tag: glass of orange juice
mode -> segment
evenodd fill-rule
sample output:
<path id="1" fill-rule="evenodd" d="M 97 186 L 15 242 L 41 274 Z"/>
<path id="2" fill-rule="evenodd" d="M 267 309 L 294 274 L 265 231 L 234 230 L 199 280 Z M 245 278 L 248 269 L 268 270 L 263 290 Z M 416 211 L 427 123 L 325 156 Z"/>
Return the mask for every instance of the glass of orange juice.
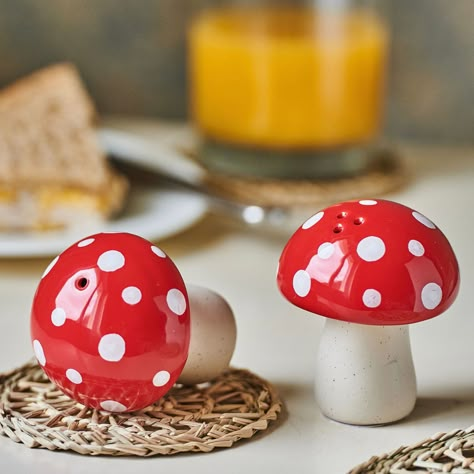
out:
<path id="1" fill-rule="evenodd" d="M 274 1 L 243 1 L 219 2 L 219 6 L 209 6 L 196 15 L 189 29 L 189 87 L 192 119 L 203 139 L 199 157 L 213 171 L 234 175 L 279 178 L 330 178 L 359 172 L 367 165 L 373 145 L 381 130 L 389 37 L 388 30 L 378 1 L 321 0 L 309 2 L 294 0 L 290 2 Z"/>

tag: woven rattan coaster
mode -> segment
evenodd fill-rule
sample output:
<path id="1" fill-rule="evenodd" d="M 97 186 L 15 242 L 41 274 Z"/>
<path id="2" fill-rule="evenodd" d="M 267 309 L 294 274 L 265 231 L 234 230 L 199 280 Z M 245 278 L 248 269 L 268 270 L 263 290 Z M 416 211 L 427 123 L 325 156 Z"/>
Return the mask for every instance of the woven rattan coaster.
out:
<path id="1" fill-rule="evenodd" d="M 265 206 L 310 206 L 331 204 L 336 202 L 365 197 L 375 197 L 397 189 L 407 182 L 407 173 L 398 156 L 392 152 L 382 150 L 374 159 L 369 167 L 363 173 L 350 177 L 331 180 L 278 180 L 254 178 L 244 178 L 215 174 L 209 174 L 207 180 L 208 187 L 219 195 L 234 199 L 244 203 L 248 203 Z"/>
<path id="2" fill-rule="evenodd" d="M 129 414 L 114 414 L 88 409 L 67 397 L 50 382 L 37 364 L 32 362 L 6 374 L 0 375 L 0 433 L 33 448 L 46 448 L 50 450 L 68 450 L 87 455 L 140 456 L 166 455 L 187 452 L 210 452 L 215 448 L 231 447 L 235 442 L 252 436 L 267 429 L 269 423 L 277 419 L 282 406 L 280 399 L 270 384 L 247 370 L 230 369 L 209 384 L 185 387 L 177 385 L 164 397 L 155 404 L 143 410 Z"/>
<path id="3" fill-rule="evenodd" d="M 474 472 L 474 425 L 465 430 L 456 429 L 448 433 L 439 433 L 429 438 L 407 447 L 401 447 L 388 454 L 373 457 L 366 462 L 351 470 L 349 474 L 384 474 L 447 473 L 466 474 Z"/>

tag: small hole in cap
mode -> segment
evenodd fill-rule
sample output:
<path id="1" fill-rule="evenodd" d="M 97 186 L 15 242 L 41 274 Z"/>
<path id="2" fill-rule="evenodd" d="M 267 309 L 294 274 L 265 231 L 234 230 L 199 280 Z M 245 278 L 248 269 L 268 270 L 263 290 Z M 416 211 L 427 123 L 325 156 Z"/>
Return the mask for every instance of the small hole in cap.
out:
<path id="1" fill-rule="evenodd" d="M 358 218 L 356 218 L 353 223 L 356 225 L 360 225 L 364 223 L 364 218 L 360 217 Z"/>
<path id="2" fill-rule="evenodd" d="M 344 227 L 340 224 L 339 224 L 335 227 L 334 227 L 333 231 L 334 233 L 338 233 L 342 232 L 343 228 Z"/>
<path id="3" fill-rule="evenodd" d="M 84 290 L 88 285 L 89 281 L 88 279 L 84 277 L 81 277 L 77 279 L 75 283 L 76 288 L 80 290 Z"/>
<path id="4" fill-rule="evenodd" d="M 341 219 L 346 217 L 347 216 L 347 212 L 344 211 L 344 212 L 339 213 L 337 216 L 338 219 Z"/>

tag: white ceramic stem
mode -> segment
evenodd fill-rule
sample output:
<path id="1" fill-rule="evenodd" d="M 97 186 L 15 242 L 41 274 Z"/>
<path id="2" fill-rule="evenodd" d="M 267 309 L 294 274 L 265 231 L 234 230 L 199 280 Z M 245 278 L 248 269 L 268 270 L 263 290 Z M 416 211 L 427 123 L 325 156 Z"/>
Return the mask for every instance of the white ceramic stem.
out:
<path id="1" fill-rule="evenodd" d="M 396 421 L 408 415 L 413 409 L 416 399 L 416 378 L 411 353 L 408 326 L 368 326 L 327 319 L 321 337 L 316 366 L 315 393 L 321 410 L 327 417 L 340 422 L 358 425 L 384 424 Z"/>

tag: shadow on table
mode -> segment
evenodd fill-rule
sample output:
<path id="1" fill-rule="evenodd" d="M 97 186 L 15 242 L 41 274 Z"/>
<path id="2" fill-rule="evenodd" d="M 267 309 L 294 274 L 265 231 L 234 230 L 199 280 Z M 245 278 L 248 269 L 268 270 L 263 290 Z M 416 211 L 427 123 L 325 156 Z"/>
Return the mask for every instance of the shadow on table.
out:
<path id="1" fill-rule="evenodd" d="M 469 419 L 470 415 L 474 421 L 474 389 L 471 387 L 459 388 L 456 390 L 456 394 L 449 394 L 437 396 L 420 396 L 417 400 L 414 411 L 404 421 L 409 423 L 424 421 L 430 419 L 443 417 L 447 415 L 451 416 L 455 414 L 458 415 L 466 413 L 466 423 L 470 423 Z"/>
<path id="2" fill-rule="evenodd" d="M 460 417 L 465 419 L 467 425 L 474 423 L 474 387 L 466 387 L 451 388 L 449 393 L 430 396 L 426 395 L 418 396 L 414 410 L 407 418 L 398 421 L 394 424 L 409 424 L 418 423 L 432 419 L 441 419 L 455 416 Z M 305 384 L 290 384 L 283 382 L 279 383 L 274 381 L 273 384 L 278 391 L 282 399 L 295 410 L 295 408 L 304 403 L 301 399 L 314 396 L 312 386 Z M 316 400 L 312 399 L 314 406 L 314 416 L 317 417 L 319 412 Z M 285 407 L 284 421 L 289 417 Z M 298 413 L 292 413 L 292 416 L 298 417 Z M 306 413 L 307 417 L 312 415 Z"/>

